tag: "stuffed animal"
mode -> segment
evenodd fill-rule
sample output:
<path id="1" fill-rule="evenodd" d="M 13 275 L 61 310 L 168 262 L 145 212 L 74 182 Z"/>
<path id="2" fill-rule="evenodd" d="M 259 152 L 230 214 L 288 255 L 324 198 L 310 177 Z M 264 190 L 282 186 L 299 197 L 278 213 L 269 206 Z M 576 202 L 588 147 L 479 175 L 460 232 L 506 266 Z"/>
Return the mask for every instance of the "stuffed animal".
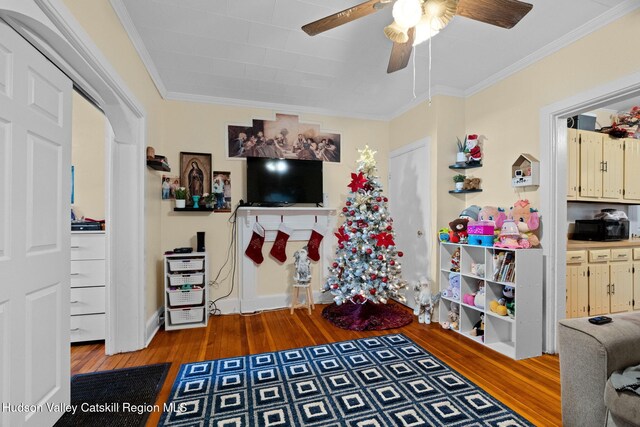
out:
<path id="1" fill-rule="evenodd" d="M 502 227 L 498 236 L 498 241 L 494 245 L 495 247 L 510 248 L 523 248 L 521 236 L 517 225 L 513 219 L 506 219 L 503 223 Z"/>
<path id="2" fill-rule="evenodd" d="M 418 318 L 419 323 L 423 323 L 430 324 L 435 303 L 440 299 L 440 295 L 439 291 L 436 295 L 431 295 L 430 283 L 428 280 L 423 278 L 414 285 L 415 304 L 414 313 Z"/>
<path id="3" fill-rule="evenodd" d="M 480 209 L 479 215 L 479 221 L 493 221 L 495 225 L 495 234 L 497 235 L 499 232 L 505 219 L 507 218 L 506 214 L 503 208 L 491 206 L 485 206 Z"/>
<path id="4" fill-rule="evenodd" d="M 503 297 L 499 300 L 495 300 L 491 301 L 490 305 L 490 309 L 497 314 L 503 316 L 511 315 L 511 316 L 515 315 L 515 305 L 514 301 L 515 295 L 515 289 L 510 286 L 505 286 L 502 291 Z"/>
<path id="5" fill-rule="evenodd" d="M 476 263 L 472 262 L 471 264 L 471 268 L 470 270 L 471 274 L 480 277 L 484 277 L 485 275 L 485 265 L 480 263 Z"/>
<path id="6" fill-rule="evenodd" d="M 473 306 L 476 294 L 474 293 L 466 293 L 463 295 L 463 299 L 462 301 L 464 304 Z"/>
<path id="7" fill-rule="evenodd" d="M 476 205 L 471 205 L 463 210 L 459 215 L 459 218 L 465 218 L 469 220 L 469 222 L 474 221 L 478 221 L 479 217 L 479 213 L 481 209 L 480 206 Z"/>
<path id="8" fill-rule="evenodd" d="M 448 313 L 447 318 L 448 320 L 441 324 L 442 328 L 449 329 L 458 330 L 459 322 L 459 305 L 456 303 L 452 303 L 451 308 Z"/>
<path id="9" fill-rule="evenodd" d="M 460 270 L 460 249 L 456 248 L 451 257 L 450 265 L 451 263 L 450 271 L 455 272 L 459 272 Z"/>
<path id="10" fill-rule="evenodd" d="M 536 247 L 540 244 L 538 236 L 534 232 L 539 229 L 540 221 L 540 216 L 537 210 L 531 207 L 528 200 L 518 200 L 510 210 L 508 217 L 516 222 L 520 235 L 520 246 L 524 248 Z"/>
<path id="11" fill-rule="evenodd" d="M 485 307 L 486 298 L 485 289 L 484 285 L 480 282 L 479 288 L 475 296 L 473 305 L 474 305 L 479 308 L 484 309 Z"/>
<path id="12" fill-rule="evenodd" d="M 467 225 L 469 220 L 465 218 L 458 218 L 449 223 L 450 232 L 449 239 L 450 243 L 466 243 L 466 241 L 468 236 L 467 231 Z"/>
<path id="13" fill-rule="evenodd" d="M 484 334 L 484 314 L 481 314 L 480 319 L 476 323 L 473 328 L 470 332 L 470 335 L 475 336 L 483 336 Z"/>
<path id="14" fill-rule="evenodd" d="M 463 189 L 465 190 L 469 190 L 480 189 L 481 179 L 479 178 L 470 177 L 466 177 L 463 183 Z"/>
<path id="15" fill-rule="evenodd" d="M 455 273 L 450 273 L 449 278 L 449 286 L 442 292 L 442 296 L 450 299 L 459 300 L 460 296 L 460 275 Z"/>
<path id="16" fill-rule="evenodd" d="M 474 134 L 467 137 L 466 142 L 465 152 L 467 156 L 467 164 L 479 164 L 482 158 L 481 148 L 480 148 L 478 136 Z"/>

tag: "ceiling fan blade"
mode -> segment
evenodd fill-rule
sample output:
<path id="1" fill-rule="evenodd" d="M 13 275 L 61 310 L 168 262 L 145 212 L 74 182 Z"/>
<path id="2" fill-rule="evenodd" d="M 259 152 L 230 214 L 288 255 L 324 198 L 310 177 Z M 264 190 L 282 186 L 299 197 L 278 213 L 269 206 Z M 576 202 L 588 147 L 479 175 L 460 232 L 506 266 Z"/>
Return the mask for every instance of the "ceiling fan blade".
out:
<path id="1" fill-rule="evenodd" d="M 387 71 L 388 74 L 405 68 L 408 64 L 413 48 L 413 44 L 415 36 L 415 27 L 408 29 L 407 34 L 409 38 L 406 43 L 394 43 L 392 49 Z"/>
<path id="2" fill-rule="evenodd" d="M 516 0 L 460 0 L 458 4 L 456 14 L 462 16 L 475 20 L 505 28 L 512 28 L 534 7 L 530 4 Z"/>
<path id="3" fill-rule="evenodd" d="M 381 9 L 392 2 L 389 0 L 370 0 L 355 6 L 305 25 L 302 28 L 308 35 L 313 36 L 365 16 L 373 13 Z"/>

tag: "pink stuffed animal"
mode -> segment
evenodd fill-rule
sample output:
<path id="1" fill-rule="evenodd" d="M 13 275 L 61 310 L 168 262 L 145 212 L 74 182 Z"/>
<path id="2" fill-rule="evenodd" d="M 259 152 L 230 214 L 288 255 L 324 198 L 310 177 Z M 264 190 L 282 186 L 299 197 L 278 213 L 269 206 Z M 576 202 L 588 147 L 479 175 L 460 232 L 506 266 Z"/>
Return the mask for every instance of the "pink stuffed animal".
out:
<path id="1" fill-rule="evenodd" d="M 517 225 L 520 235 L 519 243 L 521 247 L 526 248 L 539 246 L 540 243 L 538 238 L 534 231 L 538 230 L 540 223 L 540 216 L 537 210 L 531 207 L 528 200 L 518 200 L 510 210 L 508 218 L 514 220 Z"/>
<path id="2" fill-rule="evenodd" d="M 507 216 L 504 209 L 499 207 L 491 206 L 485 206 L 480 209 L 478 220 L 481 221 L 493 221 L 495 225 L 494 226 L 494 234 L 497 239 L 497 237 Z"/>

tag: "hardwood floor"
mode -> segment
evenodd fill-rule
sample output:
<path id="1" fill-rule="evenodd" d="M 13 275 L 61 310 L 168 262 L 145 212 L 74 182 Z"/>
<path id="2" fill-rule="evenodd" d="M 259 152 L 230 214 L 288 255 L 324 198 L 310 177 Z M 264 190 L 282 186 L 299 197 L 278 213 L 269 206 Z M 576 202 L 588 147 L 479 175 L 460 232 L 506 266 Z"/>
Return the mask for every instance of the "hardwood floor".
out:
<path id="1" fill-rule="evenodd" d="M 291 316 L 288 309 L 244 316 L 238 314 L 211 317 L 208 327 L 167 332 L 162 329 L 156 335 L 148 348 L 140 351 L 105 357 L 103 344 L 73 345 L 71 351 L 71 368 L 72 374 L 114 369 L 164 362 L 172 362 L 171 368 L 157 401 L 160 404 L 166 401 L 181 364 L 191 362 L 267 352 L 398 332 L 402 333 L 537 426 L 562 426 L 560 400 L 559 363 L 558 355 L 550 355 L 519 361 L 515 361 L 450 331 L 443 330 L 437 323 L 429 325 L 419 324 L 416 319 L 409 325 L 397 330 L 361 332 L 342 330 L 325 321 L 321 315 L 323 305 L 318 305 L 310 316 L 306 310 L 298 310 Z M 161 413 L 151 413 L 147 426 L 155 426 L 160 418 Z"/>

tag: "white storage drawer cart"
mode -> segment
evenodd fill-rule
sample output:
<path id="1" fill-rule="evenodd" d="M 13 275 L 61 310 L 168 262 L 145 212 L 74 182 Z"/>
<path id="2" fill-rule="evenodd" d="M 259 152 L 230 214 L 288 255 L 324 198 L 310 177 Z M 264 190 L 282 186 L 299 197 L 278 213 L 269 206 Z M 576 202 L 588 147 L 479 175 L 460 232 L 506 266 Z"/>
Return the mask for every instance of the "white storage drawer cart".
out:
<path id="1" fill-rule="evenodd" d="M 172 254 L 164 256 L 164 283 L 165 305 L 165 330 L 172 330 L 207 326 L 209 314 L 207 309 L 208 299 L 208 263 L 207 254 L 203 252 L 196 252 L 187 254 Z"/>

